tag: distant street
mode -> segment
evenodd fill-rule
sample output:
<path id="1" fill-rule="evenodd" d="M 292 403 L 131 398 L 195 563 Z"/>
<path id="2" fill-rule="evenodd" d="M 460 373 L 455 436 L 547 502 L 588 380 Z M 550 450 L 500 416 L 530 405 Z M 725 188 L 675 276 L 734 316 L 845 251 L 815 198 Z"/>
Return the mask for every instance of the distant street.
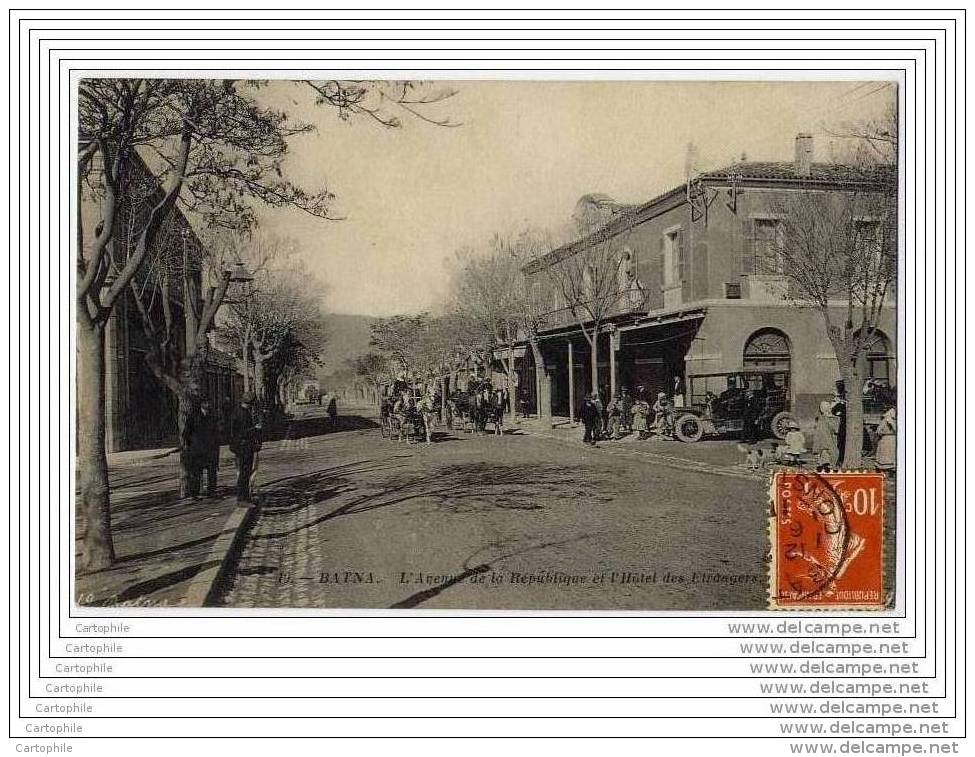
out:
<path id="1" fill-rule="evenodd" d="M 316 406 L 297 419 L 287 438 L 265 444 L 257 483 L 263 506 L 221 602 L 228 606 L 257 607 L 591 610 L 669 610 L 760 609 L 765 605 L 766 486 L 758 479 L 709 473 L 702 462 L 660 464 L 652 458 L 618 453 L 611 443 L 593 451 L 577 443 L 516 431 L 502 438 L 442 432 L 434 445 L 412 445 L 383 439 L 368 410 L 344 411 L 338 429 L 328 430 Z"/>

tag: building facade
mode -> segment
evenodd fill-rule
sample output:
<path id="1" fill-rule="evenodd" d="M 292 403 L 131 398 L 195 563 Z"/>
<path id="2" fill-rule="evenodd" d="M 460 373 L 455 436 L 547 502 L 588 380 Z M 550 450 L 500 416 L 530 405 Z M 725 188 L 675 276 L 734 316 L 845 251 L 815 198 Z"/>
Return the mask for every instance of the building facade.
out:
<path id="1" fill-rule="evenodd" d="M 106 324 L 105 339 L 105 376 L 106 450 L 112 452 L 166 446 L 177 443 L 177 399 L 153 373 L 146 360 L 150 345 L 134 294 L 127 290 L 118 300 Z M 242 393 L 242 376 L 233 358 L 211 347 L 207 356 L 206 390 L 213 407 L 220 407 L 228 399 L 236 401 Z M 152 254 L 160 259 L 181 251 L 176 248 L 160 250 L 159 245 L 185 245 L 192 250 L 194 260 L 203 255 L 203 244 L 182 212 L 174 207 L 158 238 L 157 247 Z M 125 246 L 133 243 L 132 231 L 152 204 L 122 202 L 116 216 L 117 229 L 111 242 L 113 258 L 124 260 Z M 126 181 L 131 196 L 147 196 L 158 201 L 161 192 L 150 169 L 137 157 L 128 163 L 131 174 Z M 83 197 L 81 209 L 82 221 L 88 228 L 94 228 L 101 216 L 97 192 Z M 143 290 L 156 286 L 156 272 L 147 262 L 136 275 L 134 285 Z M 178 287 L 173 287 L 168 296 L 170 311 L 177 323 L 182 319 L 183 297 Z M 156 318 L 162 319 L 160 297 L 153 297 L 147 306 Z M 182 331 L 177 328 L 177 350 L 182 354 Z M 201 273 L 196 270 L 197 288 Z M 92 183 L 97 185 L 97 171 Z"/>
<path id="2" fill-rule="evenodd" d="M 542 415 L 569 416 L 584 392 L 591 390 L 590 362 L 597 360 L 600 392 L 604 398 L 620 388 L 642 389 L 650 397 L 661 391 L 697 404 L 705 392 L 723 389 L 721 373 L 753 368 L 782 369 L 794 412 L 801 417 L 812 417 L 821 400 L 832 395 L 840 373 L 821 311 L 801 299 L 781 260 L 782 198 L 801 189 L 836 197 L 851 191 L 867 191 L 863 173 L 839 164 L 812 162 L 812 137 L 798 135 L 795 162 L 740 162 L 719 171 L 706 172 L 642 205 L 611 213 L 597 231 L 529 263 L 523 270 L 551 298 L 552 308 L 536 341 L 539 351 L 527 350 L 520 364 L 523 386 L 529 387 L 533 404 Z M 616 267 L 620 293 L 603 320 L 595 353 L 554 280 L 553 271 L 570 257 L 586 255 L 598 245 L 609 249 Z M 892 293 L 883 309 L 867 355 L 867 374 L 888 387 L 895 385 L 896 308 Z M 839 320 L 845 319 L 847 300 L 841 292 L 829 306 Z"/>

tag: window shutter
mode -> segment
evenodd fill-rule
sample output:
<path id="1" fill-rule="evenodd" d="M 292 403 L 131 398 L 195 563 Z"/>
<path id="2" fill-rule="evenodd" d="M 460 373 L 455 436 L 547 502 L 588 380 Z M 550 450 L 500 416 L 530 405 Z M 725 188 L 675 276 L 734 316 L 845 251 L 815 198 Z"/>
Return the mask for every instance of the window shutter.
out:
<path id="1" fill-rule="evenodd" d="M 649 310 L 656 310 L 663 307 L 664 261 L 664 257 L 666 249 L 665 239 L 661 236 L 658 253 L 651 255 L 647 268 L 647 306 Z"/>
<path id="2" fill-rule="evenodd" d="M 784 253 L 785 245 L 786 241 L 785 236 L 785 226 L 784 222 L 780 220 L 777 224 L 776 231 L 776 255 L 779 268 L 779 273 L 786 275 L 791 273 L 789 262 Z"/>
<path id="3" fill-rule="evenodd" d="M 755 234 L 755 223 L 753 219 L 747 219 L 743 221 L 743 235 L 741 253 L 741 273 L 745 275 L 754 273 L 754 256 Z"/>
<path id="4" fill-rule="evenodd" d="M 685 236 L 683 229 L 679 229 L 676 233 L 677 253 L 677 281 L 674 283 L 684 283 L 687 279 L 687 256 Z"/>

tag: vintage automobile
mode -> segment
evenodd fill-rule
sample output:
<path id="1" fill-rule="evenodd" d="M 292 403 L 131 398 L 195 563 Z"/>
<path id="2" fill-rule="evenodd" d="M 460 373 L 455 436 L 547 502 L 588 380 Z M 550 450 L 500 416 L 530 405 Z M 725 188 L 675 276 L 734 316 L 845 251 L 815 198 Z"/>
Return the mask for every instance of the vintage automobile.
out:
<path id="1" fill-rule="evenodd" d="M 756 432 L 759 436 L 772 436 L 783 440 L 794 420 L 789 399 L 789 371 L 782 370 L 747 369 L 735 372 L 690 376 L 690 403 L 688 407 L 674 409 L 674 434 L 680 441 L 693 442 L 701 440 L 705 435 L 712 436 L 743 433 L 749 413 L 753 413 Z"/>

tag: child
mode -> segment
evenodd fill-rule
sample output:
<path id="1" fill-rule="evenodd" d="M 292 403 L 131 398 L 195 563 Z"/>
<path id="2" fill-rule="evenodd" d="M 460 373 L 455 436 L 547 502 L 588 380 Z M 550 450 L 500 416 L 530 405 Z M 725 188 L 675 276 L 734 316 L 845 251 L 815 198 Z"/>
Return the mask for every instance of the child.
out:
<path id="1" fill-rule="evenodd" d="M 784 445 L 779 445 L 777 449 L 777 455 L 780 461 L 785 462 L 798 463 L 801 456 L 806 453 L 805 438 L 797 422 L 792 421 L 786 434 Z"/>

